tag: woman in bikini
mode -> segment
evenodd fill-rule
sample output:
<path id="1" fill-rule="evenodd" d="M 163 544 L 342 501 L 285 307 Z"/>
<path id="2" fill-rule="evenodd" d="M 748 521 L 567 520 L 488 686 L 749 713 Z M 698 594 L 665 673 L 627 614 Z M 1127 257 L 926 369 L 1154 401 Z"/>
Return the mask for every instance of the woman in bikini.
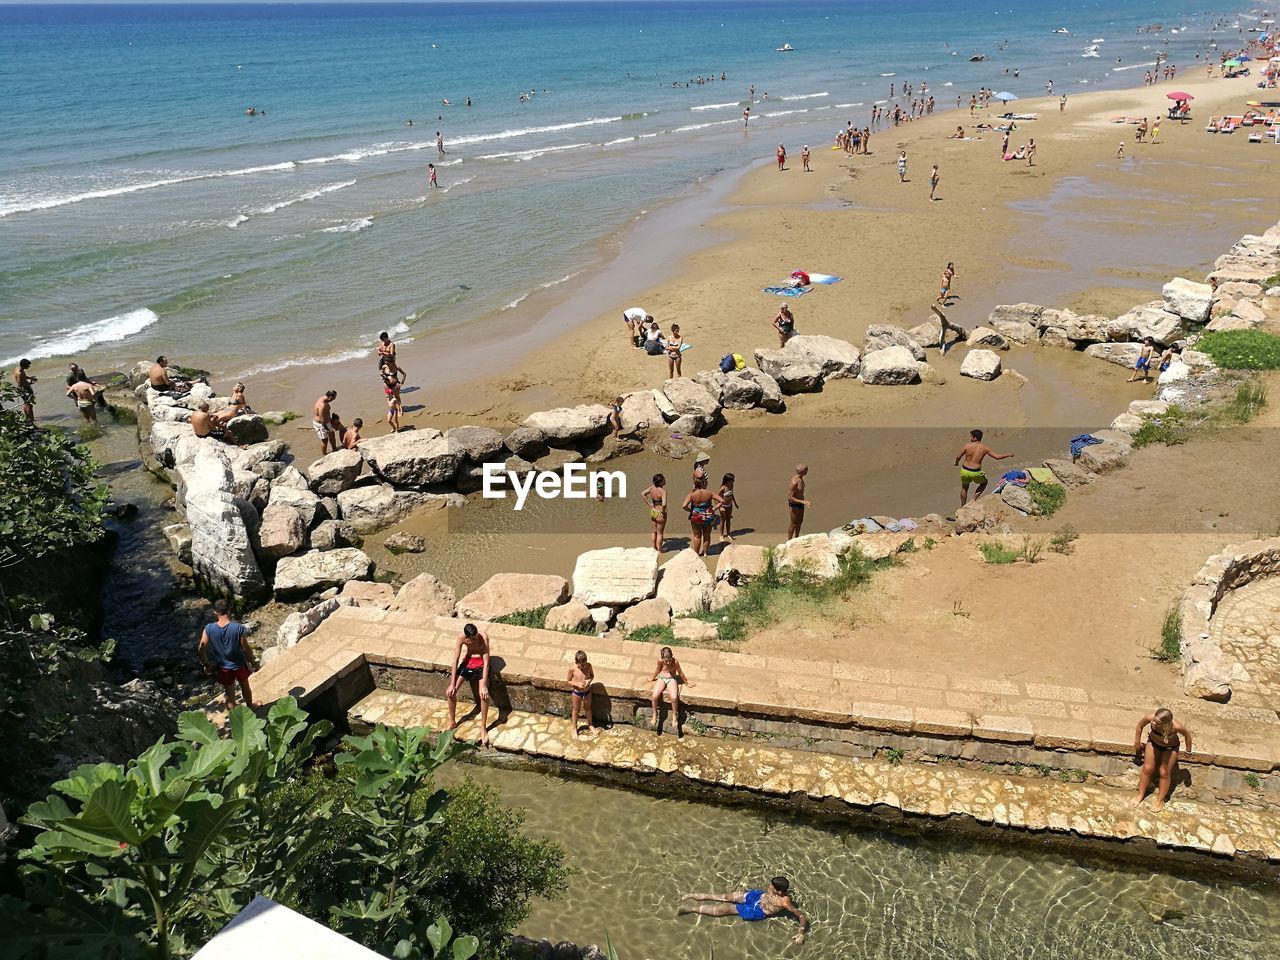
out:
<path id="1" fill-rule="evenodd" d="M 393 433 L 398 433 L 400 428 L 400 416 L 403 410 L 400 392 L 400 383 L 395 372 L 394 362 L 384 362 L 380 369 L 381 376 L 384 384 L 384 392 L 387 403 L 387 422 Z"/>
<path id="2" fill-rule="evenodd" d="M 787 304 L 783 303 L 773 321 L 774 326 L 778 333 L 779 339 L 779 349 L 784 348 L 787 342 L 795 334 L 795 322 L 791 311 Z"/>
<path id="3" fill-rule="evenodd" d="M 680 328 L 678 324 L 673 324 L 671 330 L 671 336 L 666 339 L 665 348 L 669 364 L 669 379 L 681 377 L 683 339 L 680 333 Z"/>
<path id="4" fill-rule="evenodd" d="M 1138 790 L 1131 802 L 1136 806 L 1142 802 L 1154 776 L 1158 781 L 1154 811 L 1161 811 L 1171 792 L 1182 744 L 1183 737 L 1188 750 L 1192 750 L 1192 738 L 1189 730 L 1174 719 L 1171 710 L 1161 707 L 1153 713 L 1142 717 L 1139 721 L 1135 733 L 1134 754 L 1143 758 Z M 1150 732 L 1145 745 L 1141 741 L 1143 730 L 1150 725 Z"/>
<path id="5" fill-rule="evenodd" d="M 610 407 L 609 423 L 611 427 L 612 435 L 615 439 L 620 435 L 622 428 L 622 420 L 623 396 L 617 396 Z"/>
<path id="6" fill-rule="evenodd" d="M 456 717 L 458 691 L 464 681 L 470 685 L 473 697 L 480 705 L 481 747 L 490 746 L 487 721 L 489 706 L 490 646 L 487 636 L 472 623 L 466 623 L 455 647 L 454 665 L 446 692 L 448 711 L 449 730 L 453 730 L 458 724 Z"/>
<path id="7" fill-rule="evenodd" d="M 253 412 L 247 403 L 245 395 L 245 385 L 241 382 L 237 382 L 233 388 L 229 405 L 223 410 L 213 415 L 214 420 L 219 422 L 223 426 L 236 417 Z"/>
<path id="8" fill-rule="evenodd" d="M 733 543 L 731 527 L 734 510 L 739 506 L 734 491 L 735 477 L 733 473 L 725 473 L 722 479 L 722 484 L 718 495 L 721 501 L 719 513 L 721 527 L 720 538 L 720 543 Z"/>
<path id="9" fill-rule="evenodd" d="M 652 710 L 651 729 L 660 733 L 660 707 L 662 699 L 666 699 L 670 705 L 671 715 L 679 738 L 683 736 L 679 713 L 680 685 L 693 686 L 684 674 L 670 647 L 662 647 L 651 681 L 653 685 L 650 698 Z"/>
<path id="10" fill-rule="evenodd" d="M 667 493 L 665 489 L 665 478 L 663 474 L 659 473 L 652 476 L 652 484 L 642 492 L 641 497 L 649 510 L 649 519 L 651 523 L 651 545 L 657 552 L 661 553 L 663 548 L 665 529 L 665 525 L 667 518 Z"/>
<path id="11" fill-rule="evenodd" d="M 713 493 L 707 489 L 706 480 L 696 481 L 695 487 L 687 497 L 681 507 L 688 512 L 691 531 L 691 548 L 700 556 L 706 556 L 709 545 L 711 527 L 716 514 L 723 501 L 718 494 Z"/>

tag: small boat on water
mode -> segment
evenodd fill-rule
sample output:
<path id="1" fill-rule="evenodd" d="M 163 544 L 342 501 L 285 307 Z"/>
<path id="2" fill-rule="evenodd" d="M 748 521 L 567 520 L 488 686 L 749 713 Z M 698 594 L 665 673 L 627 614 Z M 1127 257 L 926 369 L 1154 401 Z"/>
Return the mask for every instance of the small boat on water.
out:
<path id="1" fill-rule="evenodd" d="M 794 52 L 794 47 L 788 43 L 784 43 L 784 44 L 776 48 L 775 52 Z"/>

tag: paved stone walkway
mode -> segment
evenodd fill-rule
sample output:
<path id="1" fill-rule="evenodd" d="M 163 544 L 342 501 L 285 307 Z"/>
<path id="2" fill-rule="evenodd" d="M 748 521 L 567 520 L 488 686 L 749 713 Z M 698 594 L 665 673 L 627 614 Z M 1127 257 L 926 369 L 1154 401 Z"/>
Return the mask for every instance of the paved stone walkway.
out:
<path id="1" fill-rule="evenodd" d="M 973 739 L 1059 750 L 1129 756 L 1137 718 L 1157 706 L 1144 698 L 1117 692 L 909 671 L 893 671 L 681 647 L 677 655 L 693 684 L 681 693 L 687 705 L 780 719 L 853 726 L 896 734 Z M 345 606 L 324 621 L 315 633 L 270 663 L 254 679 L 258 695 L 269 700 L 288 693 L 305 696 L 369 658 L 388 665 L 440 671 L 448 669 L 461 622 L 447 617 L 425 622 L 418 616 Z M 504 676 L 511 682 L 528 682 L 550 690 L 568 690 L 564 678 L 576 648 L 588 651 L 599 683 L 613 694 L 646 697 L 656 658 L 657 645 L 491 624 L 487 630 Z M 1265 773 L 1280 768 L 1280 728 L 1275 711 L 1187 699 L 1176 704 L 1177 715 L 1193 730 L 1195 751 L 1184 758 L 1189 762 Z"/>
<path id="2" fill-rule="evenodd" d="M 1130 805 L 1131 792 L 1099 786 L 1004 776 L 956 766 L 901 764 L 784 750 L 764 745 L 742 745 L 687 734 L 682 740 L 619 724 L 590 738 L 574 741 L 568 720 L 513 711 L 490 734 L 495 749 L 643 774 L 665 773 L 697 783 L 744 789 L 775 797 L 805 795 L 815 800 L 834 799 L 855 808 L 892 808 L 908 814 L 936 818 L 967 816 L 983 824 L 996 824 L 1030 832 L 1047 831 L 1105 840 L 1148 840 L 1162 847 L 1231 857 L 1241 854 L 1274 862 L 1280 861 L 1280 818 L 1241 807 L 1201 803 L 1175 797 L 1160 814 L 1152 811 L 1150 797 L 1141 808 Z M 444 729 L 447 707 L 442 701 L 379 689 L 348 711 L 352 727 L 358 731 L 376 723 Z M 461 740 L 475 742 L 479 724 L 466 718 L 457 732 Z"/>
<path id="3" fill-rule="evenodd" d="M 1239 661 L 1248 672 L 1250 680 L 1233 683 L 1233 689 L 1254 694 L 1275 711 L 1280 712 L 1280 577 L 1268 577 L 1230 591 L 1219 604 L 1210 623 L 1213 638 L 1227 656 Z"/>

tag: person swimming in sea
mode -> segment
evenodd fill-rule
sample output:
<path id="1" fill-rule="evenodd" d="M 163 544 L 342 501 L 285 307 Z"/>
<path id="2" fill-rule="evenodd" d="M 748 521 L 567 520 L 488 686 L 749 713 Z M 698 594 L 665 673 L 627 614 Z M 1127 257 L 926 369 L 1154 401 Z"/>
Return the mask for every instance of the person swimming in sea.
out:
<path id="1" fill-rule="evenodd" d="M 774 876 L 764 889 L 751 889 L 722 894 L 708 893 L 689 893 L 682 896 L 681 901 L 694 901 L 693 905 L 683 902 L 677 910 L 677 915 L 696 914 L 714 917 L 737 916 L 747 922 L 761 921 L 786 913 L 793 915 L 801 926 L 792 940 L 796 945 L 803 944 L 809 927 L 809 919 L 794 903 L 790 895 L 790 884 L 786 876 Z"/>

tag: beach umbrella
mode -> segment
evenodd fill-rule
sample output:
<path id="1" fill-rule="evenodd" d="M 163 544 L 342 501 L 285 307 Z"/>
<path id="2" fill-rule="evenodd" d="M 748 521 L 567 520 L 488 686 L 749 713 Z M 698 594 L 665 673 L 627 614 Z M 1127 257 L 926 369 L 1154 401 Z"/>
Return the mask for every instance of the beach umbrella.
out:
<path id="1" fill-rule="evenodd" d="M 1242 63 L 1237 59 L 1232 59 L 1224 62 L 1223 66 L 1229 68 L 1239 67 Z"/>
<path id="2" fill-rule="evenodd" d="M 1252 57 L 1246 54 L 1247 55 L 1242 55 L 1237 58 L 1237 62 L 1241 63 L 1245 62 L 1252 61 Z"/>
<path id="3" fill-rule="evenodd" d="M 994 94 L 994 98 L 999 100 L 1007 104 L 1008 102 L 1019 99 L 1018 97 L 1010 92 L 1006 91 L 1004 91 Z"/>
<path id="4" fill-rule="evenodd" d="M 1189 101 L 1195 99 L 1191 94 L 1184 92 L 1172 92 L 1168 94 L 1166 98 L 1177 101 Z"/>

